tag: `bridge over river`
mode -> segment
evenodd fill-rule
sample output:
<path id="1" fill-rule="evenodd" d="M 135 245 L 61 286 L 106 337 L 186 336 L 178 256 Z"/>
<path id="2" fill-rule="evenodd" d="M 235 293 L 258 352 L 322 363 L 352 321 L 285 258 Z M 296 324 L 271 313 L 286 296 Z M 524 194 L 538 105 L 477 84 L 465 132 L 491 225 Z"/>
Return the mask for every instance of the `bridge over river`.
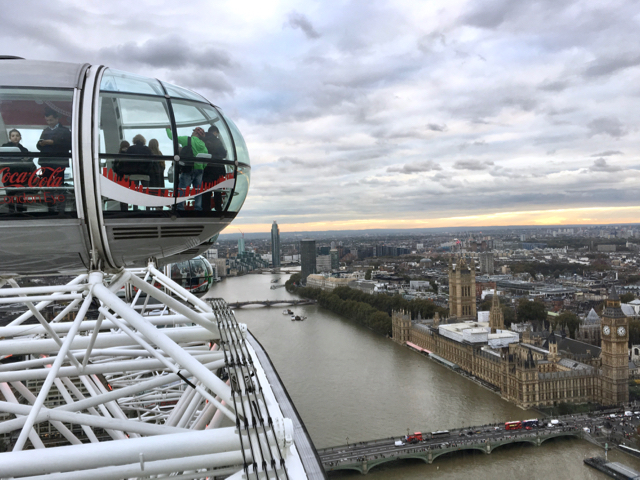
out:
<path id="1" fill-rule="evenodd" d="M 430 464 L 439 456 L 467 450 L 474 450 L 489 454 L 495 449 L 507 444 L 522 443 L 540 446 L 547 440 L 562 437 L 579 437 L 601 446 L 605 445 L 595 437 L 585 431 L 586 426 L 590 431 L 603 433 L 603 425 L 607 420 L 604 416 L 596 418 L 582 415 L 559 417 L 560 425 L 549 428 L 544 426 L 541 420 L 539 429 L 535 427 L 531 430 L 505 430 L 504 424 L 489 425 L 439 432 L 435 436 L 430 433 L 423 434 L 423 441 L 411 444 L 396 445 L 397 440 L 404 440 L 404 437 L 392 437 L 384 439 L 355 443 L 317 450 L 325 471 L 354 470 L 364 474 L 380 464 L 405 459 L 418 459 Z"/>
<path id="2" fill-rule="evenodd" d="M 228 303 L 229 308 L 242 308 L 246 306 L 262 306 L 269 307 L 284 306 L 288 306 L 309 305 L 317 303 L 316 300 L 308 299 L 276 299 L 272 300 L 256 300 Z"/>

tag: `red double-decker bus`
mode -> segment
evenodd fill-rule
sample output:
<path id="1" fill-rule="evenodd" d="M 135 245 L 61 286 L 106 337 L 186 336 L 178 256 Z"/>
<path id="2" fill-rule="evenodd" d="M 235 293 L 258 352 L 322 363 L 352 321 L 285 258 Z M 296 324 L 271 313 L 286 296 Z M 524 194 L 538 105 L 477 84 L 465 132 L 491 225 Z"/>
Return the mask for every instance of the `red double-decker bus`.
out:
<path id="1" fill-rule="evenodd" d="M 513 421 L 511 422 L 506 422 L 505 425 L 505 429 L 508 430 L 515 430 L 522 429 L 522 422 L 520 421 Z"/>

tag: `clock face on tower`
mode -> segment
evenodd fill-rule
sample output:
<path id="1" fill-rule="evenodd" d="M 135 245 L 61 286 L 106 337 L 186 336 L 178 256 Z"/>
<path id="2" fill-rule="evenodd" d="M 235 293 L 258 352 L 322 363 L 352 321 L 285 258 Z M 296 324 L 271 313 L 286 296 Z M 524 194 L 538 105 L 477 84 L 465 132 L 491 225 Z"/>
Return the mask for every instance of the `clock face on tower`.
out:
<path id="1" fill-rule="evenodd" d="M 626 332 L 626 331 L 625 327 L 621 326 L 619 328 L 618 326 L 617 332 L 619 336 L 624 336 Z"/>
<path id="2" fill-rule="evenodd" d="M 604 325 L 603 330 L 604 335 L 609 335 L 610 333 L 610 328 L 609 326 L 605 326 Z"/>

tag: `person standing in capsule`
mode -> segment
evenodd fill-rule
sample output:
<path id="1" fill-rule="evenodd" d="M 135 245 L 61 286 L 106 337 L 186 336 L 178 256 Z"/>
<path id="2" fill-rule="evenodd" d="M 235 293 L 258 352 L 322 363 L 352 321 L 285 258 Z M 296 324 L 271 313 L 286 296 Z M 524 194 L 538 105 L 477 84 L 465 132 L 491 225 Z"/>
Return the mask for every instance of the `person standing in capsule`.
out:
<path id="1" fill-rule="evenodd" d="M 46 108 L 44 112 L 45 121 L 47 126 L 43 131 L 35 147 L 43 153 L 52 155 L 39 158 L 38 162 L 41 168 L 41 176 L 46 179 L 48 184 L 55 179 L 58 184 L 62 185 L 64 182 L 64 170 L 69 167 L 69 161 L 71 146 L 71 133 L 69 129 L 61 124 L 59 120 L 59 114 L 51 108 Z M 47 204 L 49 212 L 64 212 L 67 199 L 66 195 L 62 195 L 63 201 L 55 202 L 48 200 Z M 55 198 L 60 198 L 57 194 Z"/>
<path id="2" fill-rule="evenodd" d="M 185 196 L 187 187 L 192 186 L 198 189 L 202 184 L 203 174 L 205 163 L 190 162 L 180 165 L 180 169 L 178 191 L 178 196 Z M 200 127 L 196 127 L 193 131 L 191 136 L 178 136 L 177 141 L 183 147 L 181 151 L 181 158 L 195 157 L 200 153 L 208 154 L 208 150 L 204 141 L 205 135 L 204 129 Z M 194 201 L 194 207 L 196 211 L 202 211 L 202 195 L 197 195 Z M 177 210 L 185 210 L 185 203 L 182 202 L 177 205 Z M 171 127 L 167 127 L 166 131 L 169 139 L 172 139 Z M 186 147 L 190 142 L 192 152 L 184 152 Z"/>

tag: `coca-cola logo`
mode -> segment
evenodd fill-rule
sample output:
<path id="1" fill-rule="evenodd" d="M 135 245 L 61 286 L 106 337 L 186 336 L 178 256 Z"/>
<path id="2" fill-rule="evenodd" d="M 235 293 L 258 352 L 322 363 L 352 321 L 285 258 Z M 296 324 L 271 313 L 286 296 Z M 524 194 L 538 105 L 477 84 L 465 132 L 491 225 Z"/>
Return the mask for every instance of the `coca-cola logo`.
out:
<path id="1" fill-rule="evenodd" d="M 11 172 L 10 167 L 5 167 L 0 169 L 0 178 L 4 187 L 23 187 L 25 186 L 38 188 L 53 187 L 59 187 L 63 185 L 65 168 L 61 167 L 56 168 L 48 167 L 42 167 L 32 172 Z M 49 175 L 44 174 L 49 173 Z"/>

